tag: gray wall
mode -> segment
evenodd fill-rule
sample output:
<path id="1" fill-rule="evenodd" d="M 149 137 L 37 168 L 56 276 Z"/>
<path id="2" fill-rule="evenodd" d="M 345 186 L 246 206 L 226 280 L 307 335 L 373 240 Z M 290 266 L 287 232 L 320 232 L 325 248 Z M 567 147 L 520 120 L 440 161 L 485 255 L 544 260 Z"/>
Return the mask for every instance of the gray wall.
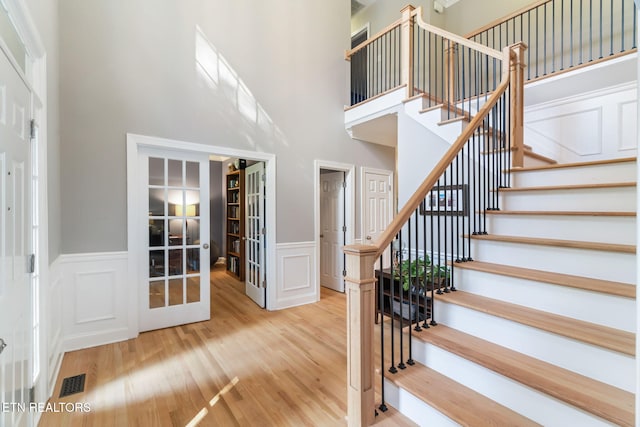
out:
<path id="1" fill-rule="evenodd" d="M 342 57 L 350 41 L 349 4 L 346 0 L 313 1 L 283 0 L 260 1 L 254 0 L 115 0 L 107 1 L 61 0 L 60 8 L 61 84 L 61 121 L 62 253 L 73 253 L 126 250 L 126 173 L 125 134 L 129 132 L 241 149 L 275 153 L 277 157 L 277 242 L 313 241 L 313 160 L 317 158 L 390 169 L 394 166 L 393 149 L 350 140 L 344 129 L 343 107 L 347 102 L 347 64 Z M 229 83 L 210 84 L 196 69 L 195 47 L 196 25 L 201 28 L 218 58 L 223 58 L 233 71 L 234 86 L 241 80 L 263 112 L 258 120 L 246 117 Z"/>
<path id="2" fill-rule="evenodd" d="M 361 29 L 368 23 L 370 26 L 370 35 L 374 35 L 390 24 L 402 17 L 401 10 L 410 3 L 415 7 L 422 7 L 423 11 L 422 16 L 425 22 L 438 26 L 443 27 L 443 16 L 433 12 L 433 0 L 417 0 L 410 2 L 406 0 L 377 0 L 375 3 L 363 9 L 351 18 L 351 29 L 352 33 Z"/>
<path id="3" fill-rule="evenodd" d="M 59 71 L 58 0 L 26 0 L 26 2 L 47 53 L 47 100 L 47 161 L 46 189 L 48 202 L 48 228 L 49 234 L 48 243 L 49 259 L 52 263 L 61 253 L 61 199 L 60 176 L 60 148 L 59 105 Z"/>

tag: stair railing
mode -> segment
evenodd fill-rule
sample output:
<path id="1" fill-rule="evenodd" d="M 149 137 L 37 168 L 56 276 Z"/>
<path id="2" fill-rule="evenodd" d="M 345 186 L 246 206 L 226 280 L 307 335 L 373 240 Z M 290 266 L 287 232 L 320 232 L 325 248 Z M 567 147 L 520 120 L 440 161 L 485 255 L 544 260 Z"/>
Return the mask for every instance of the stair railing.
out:
<path id="1" fill-rule="evenodd" d="M 502 53 L 491 52 L 490 57 L 500 61 L 500 67 L 495 70 L 497 83 L 487 92 L 487 86 L 477 85 L 475 95 L 484 97 L 475 110 L 465 110 L 469 123 L 374 245 L 353 245 L 345 247 L 348 321 L 348 422 L 350 426 L 363 426 L 372 424 L 375 413 L 374 320 L 380 320 L 380 337 L 381 411 L 386 410 L 384 395 L 385 375 L 397 373 L 413 363 L 411 343 L 411 332 L 437 325 L 434 302 L 438 294 L 455 291 L 455 263 L 472 260 L 471 235 L 486 233 L 486 210 L 498 209 L 500 189 L 510 185 L 509 171 L 512 159 L 513 122 L 518 119 L 512 103 L 521 100 L 523 61 L 524 46 L 519 44 L 504 49 Z M 477 44 L 456 36 L 448 38 L 446 32 L 438 29 L 439 45 L 469 55 L 466 49 L 473 49 Z M 441 107 L 459 114 L 460 106 L 449 101 Z M 428 31 L 432 28 L 412 18 L 399 25 L 412 26 L 412 21 Z M 494 60 L 479 60 L 473 68 L 484 68 Z M 418 90 L 420 96 L 432 96 L 424 87 Z M 488 50 L 484 45 L 479 51 Z"/>
<path id="2" fill-rule="evenodd" d="M 631 0 L 542 0 L 497 20 L 465 36 L 469 39 L 497 50 L 516 42 L 523 41 L 528 47 L 526 61 L 529 66 L 526 75 L 526 80 L 535 80 L 546 76 L 637 51 L 637 16 L 635 2 Z"/>

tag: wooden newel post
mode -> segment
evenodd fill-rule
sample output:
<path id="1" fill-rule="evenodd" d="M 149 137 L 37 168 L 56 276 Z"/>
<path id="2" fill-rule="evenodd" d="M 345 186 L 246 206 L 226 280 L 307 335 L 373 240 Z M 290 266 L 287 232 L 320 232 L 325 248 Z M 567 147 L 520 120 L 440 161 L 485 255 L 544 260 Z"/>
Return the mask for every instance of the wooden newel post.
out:
<path id="1" fill-rule="evenodd" d="M 512 162 L 512 167 L 524 167 L 524 140 L 523 132 L 524 128 L 523 124 L 524 116 L 524 70 L 526 66 L 524 59 L 524 52 L 528 46 L 525 43 L 521 42 L 508 47 L 510 51 L 510 62 L 509 69 L 511 74 L 510 95 L 510 113 L 511 119 L 510 134 L 511 146 L 513 151 Z"/>
<path id="2" fill-rule="evenodd" d="M 376 259 L 377 247 L 369 245 L 352 245 L 344 248 L 346 259 L 347 327 L 347 379 L 348 405 L 347 409 L 348 427 L 362 427 L 371 425 L 375 417 L 374 379 L 374 328 L 375 306 L 375 289 L 374 264 Z"/>
<path id="3" fill-rule="evenodd" d="M 413 14 L 415 7 L 411 5 L 407 5 L 401 10 L 402 14 L 401 36 L 400 69 L 401 84 L 407 84 L 407 98 L 411 98 L 413 95 L 414 86 L 413 75 L 413 57 L 414 35 L 413 37 L 414 25 Z"/>

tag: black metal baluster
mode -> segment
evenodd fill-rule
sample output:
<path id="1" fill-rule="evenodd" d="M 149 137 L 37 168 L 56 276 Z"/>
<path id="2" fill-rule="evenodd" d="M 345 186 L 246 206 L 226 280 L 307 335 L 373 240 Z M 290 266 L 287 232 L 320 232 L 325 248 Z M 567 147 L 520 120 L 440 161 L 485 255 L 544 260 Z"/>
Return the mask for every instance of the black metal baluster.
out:
<path id="1" fill-rule="evenodd" d="M 431 311 L 431 318 L 430 325 L 434 326 L 438 325 L 435 319 L 435 287 L 433 282 L 434 266 L 435 235 L 434 232 L 434 221 L 435 217 L 434 206 L 437 200 L 437 189 L 436 192 L 436 201 L 434 201 L 434 188 L 438 188 L 436 183 L 436 187 L 432 188 L 432 189 L 428 196 L 430 199 L 430 229 L 431 233 L 430 238 L 431 242 L 430 261 L 430 276 L 429 284 L 431 292 L 431 301 L 430 305 Z"/>
<path id="2" fill-rule="evenodd" d="M 527 11 L 528 24 L 527 28 L 528 32 L 527 40 L 529 43 L 529 49 L 527 49 L 527 65 L 528 63 L 527 71 L 528 75 L 527 80 L 531 80 L 531 42 L 530 44 L 531 38 L 531 11 Z"/>
<path id="3" fill-rule="evenodd" d="M 411 217 L 407 221 L 407 227 L 408 255 L 409 263 L 407 267 L 408 285 L 407 293 L 408 305 L 408 340 L 408 354 L 407 364 L 411 366 L 415 363 L 412 358 L 412 328 L 411 328 L 413 321 L 413 306 L 412 304 L 413 294 L 412 290 L 415 285 L 416 278 L 413 272 L 412 263 L 412 252 L 413 254 L 413 263 L 417 264 L 418 257 L 417 256 L 417 248 L 412 248 Z M 404 304 L 401 304 L 401 312 L 404 311 Z M 404 313 L 400 316 L 404 319 Z"/>
<path id="4" fill-rule="evenodd" d="M 583 64 L 583 0 L 580 0 L 579 11 L 580 11 L 579 30 L 579 49 L 580 47 L 579 56 L 579 64 Z"/>
<path id="5" fill-rule="evenodd" d="M 603 58 L 603 7 L 602 0 L 600 0 L 600 10 L 599 8 L 600 13 L 599 18 L 600 22 L 599 41 L 600 54 L 599 58 Z"/>
<path id="6" fill-rule="evenodd" d="M 610 0 L 610 53 L 608 54 L 613 55 L 614 53 L 614 45 L 613 43 L 614 39 L 613 34 L 614 36 L 614 7 L 613 0 Z"/>
<path id="7" fill-rule="evenodd" d="M 403 313 L 404 303 L 403 274 L 404 276 L 403 257 L 402 230 L 398 233 L 399 239 L 400 261 L 398 266 L 399 272 L 399 313 L 400 311 L 399 320 L 399 330 L 400 352 L 399 359 L 400 361 L 397 366 L 400 369 L 404 369 L 407 367 L 404 363 L 404 337 L 403 333 L 404 325 Z M 410 259 L 410 252 L 409 255 L 409 261 Z"/>
<path id="8" fill-rule="evenodd" d="M 547 75 L 547 3 L 546 3 L 542 6 L 544 7 L 543 16 L 543 38 L 544 36 L 543 45 L 543 75 Z"/>
<path id="9" fill-rule="evenodd" d="M 429 291 L 428 270 L 431 264 L 428 250 L 427 231 L 427 216 L 429 215 L 428 211 L 429 205 L 427 201 L 431 197 L 429 192 L 423 202 L 423 239 L 424 257 L 425 265 L 423 273 L 424 298 L 423 315 L 424 319 L 423 320 L 422 329 L 427 329 L 430 327 L 427 320 L 431 315 L 430 310 Z M 432 294 L 430 298 L 434 298 Z"/>
<path id="10" fill-rule="evenodd" d="M 621 30 L 622 28 L 621 37 L 621 48 L 620 52 L 624 52 L 625 36 L 625 7 L 624 0 L 621 0 Z"/>
<path id="11" fill-rule="evenodd" d="M 564 1 L 562 0 L 560 8 L 561 8 L 560 27 L 561 32 L 560 41 L 560 59 L 561 61 L 560 70 L 564 70 L 564 58 L 565 54 L 564 49 Z"/>
<path id="12" fill-rule="evenodd" d="M 390 284 L 389 288 L 390 292 L 389 308 L 390 312 L 391 352 L 391 356 L 389 372 L 394 374 L 398 372 L 395 366 L 395 328 L 394 330 L 395 316 L 393 306 L 395 299 L 395 279 L 396 273 L 395 269 L 396 267 L 395 262 L 399 257 L 399 253 L 397 248 L 394 248 L 398 241 L 398 235 L 392 244 L 391 249 L 391 255 L 390 276 L 389 278 Z"/>
<path id="13" fill-rule="evenodd" d="M 593 61 L 593 3 L 592 5 L 593 0 L 589 0 L 589 61 Z"/>
<path id="14" fill-rule="evenodd" d="M 421 288 L 422 290 L 425 282 L 420 282 L 421 278 L 418 273 L 424 269 L 424 255 L 427 253 L 423 244 L 422 248 L 423 254 L 421 259 L 419 256 L 419 225 L 418 220 L 420 212 L 418 207 L 414 212 L 415 234 L 415 242 L 417 266 L 416 270 L 415 285 L 416 308 L 415 310 L 416 314 L 414 331 L 418 332 L 421 331 L 420 322 L 420 306 Z M 411 352 L 410 354 L 410 360 L 411 358 Z"/>
<path id="15" fill-rule="evenodd" d="M 379 316 L 380 332 L 380 368 L 381 376 L 381 403 L 378 408 L 385 413 L 388 409 L 385 403 L 385 379 L 384 370 L 385 362 L 384 358 L 385 354 L 384 331 L 384 266 L 383 255 L 381 255 L 379 261 L 378 288 L 378 302 L 379 306 L 376 315 Z M 393 279 L 391 276 L 390 282 L 392 285 Z"/>
<path id="16" fill-rule="evenodd" d="M 573 25 L 574 18 L 573 13 L 573 0 L 570 0 L 570 47 L 569 51 L 570 59 L 570 68 L 573 67 L 573 59 L 574 55 L 573 54 L 574 48 Z"/>

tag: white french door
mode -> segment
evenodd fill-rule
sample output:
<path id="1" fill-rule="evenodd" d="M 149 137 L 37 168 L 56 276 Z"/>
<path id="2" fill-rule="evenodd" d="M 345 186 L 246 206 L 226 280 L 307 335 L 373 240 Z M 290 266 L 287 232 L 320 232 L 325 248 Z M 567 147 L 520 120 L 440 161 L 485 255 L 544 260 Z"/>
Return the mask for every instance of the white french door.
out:
<path id="1" fill-rule="evenodd" d="M 209 162 L 207 154 L 184 152 L 168 152 L 162 149 L 144 148 L 139 151 L 140 193 L 144 201 L 139 223 L 141 234 L 146 242 L 141 259 L 140 298 L 140 332 L 210 319 L 209 220 Z"/>
<path id="2" fill-rule="evenodd" d="M 345 244 L 344 222 L 345 218 L 344 193 L 344 172 L 336 171 L 332 172 L 321 172 L 320 177 L 320 269 L 320 281 L 321 285 L 340 292 L 344 292 L 344 280 L 342 274 L 344 263 L 342 248 Z"/>
<path id="3" fill-rule="evenodd" d="M 245 194 L 246 220 L 245 230 L 246 242 L 245 255 L 246 259 L 245 280 L 245 293 L 263 309 L 266 305 L 265 265 L 264 231 L 265 227 L 264 216 L 264 196 L 265 192 L 264 177 L 264 162 L 259 162 L 245 169 L 245 182 L 246 190 Z"/>
<path id="4" fill-rule="evenodd" d="M 20 427 L 28 424 L 29 391 L 32 385 L 31 375 L 33 352 L 30 307 L 31 301 L 30 291 L 29 254 L 31 250 L 31 222 L 30 191 L 31 179 L 30 144 L 31 92 L 4 53 L 0 49 L 0 402 L 4 405 L 9 405 L 8 410 L 0 411 L 0 427 Z"/>

